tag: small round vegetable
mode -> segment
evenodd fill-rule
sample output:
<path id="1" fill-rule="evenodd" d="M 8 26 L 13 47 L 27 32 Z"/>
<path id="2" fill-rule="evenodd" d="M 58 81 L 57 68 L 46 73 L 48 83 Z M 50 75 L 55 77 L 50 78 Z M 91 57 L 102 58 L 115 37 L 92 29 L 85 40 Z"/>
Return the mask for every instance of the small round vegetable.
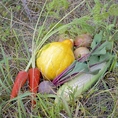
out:
<path id="1" fill-rule="evenodd" d="M 55 92 L 55 88 L 56 88 L 52 82 L 50 81 L 42 81 L 39 85 L 38 92 L 44 94 L 54 94 Z"/>
<path id="2" fill-rule="evenodd" d="M 80 47 L 76 49 L 75 49 L 74 53 L 75 57 L 75 59 L 82 57 L 89 53 L 89 49 L 85 47 Z"/>
<path id="3" fill-rule="evenodd" d="M 84 34 L 77 36 L 74 42 L 74 45 L 77 47 L 81 47 L 79 46 L 84 47 L 89 47 L 91 45 L 92 41 L 92 36 L 91 35 L 87 33 L 88 34 Z"/>

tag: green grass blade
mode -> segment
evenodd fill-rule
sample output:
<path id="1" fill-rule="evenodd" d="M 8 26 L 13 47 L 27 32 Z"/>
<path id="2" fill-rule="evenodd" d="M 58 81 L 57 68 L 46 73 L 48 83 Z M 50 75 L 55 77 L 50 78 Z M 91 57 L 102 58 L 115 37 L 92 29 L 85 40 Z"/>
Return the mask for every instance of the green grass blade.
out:
<path id="1" fill-rule="evenodd" d="M 66 98 L 62 98 L 63 103 L 63 107 L 64 106 L 66 111 L 67 111 L 69 118 L 72 118 L 72 115 L 68 104 L 66 100 L 64 99 Z"/>
<path id="2" fill-rule="evenodd" d="M 47 2 L 47 0 L 46 0 L 41 11 L 40 15 L 39 16 L 36 24 L 35 27 L 33 34 L 32 43 L 32 68 L 35 68 L 35 41 L 34 43 L 35 39 L 34 41 L 36 33 L 39 21 L 42 15 L 42 13 L 44 9 Z"/>
<path id="3" fill-rule="evenodd" d="M 37 45 L 36 51 L 40 49 L 47 39 L 52 36 L 52 35 L 65 28 L 69 27 L 71 23 L 68 23 L 68 24 L 61 26 L 53 31 L 47 34 L 46 33 L 46 37 L 45 35 L 44 37 L 38 46 Z"/>

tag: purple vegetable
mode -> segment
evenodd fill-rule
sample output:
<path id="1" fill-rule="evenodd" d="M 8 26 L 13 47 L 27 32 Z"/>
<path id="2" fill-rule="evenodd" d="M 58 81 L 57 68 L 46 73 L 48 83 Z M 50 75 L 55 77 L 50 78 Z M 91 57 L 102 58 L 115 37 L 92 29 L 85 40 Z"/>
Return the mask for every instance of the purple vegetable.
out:
<path id="1" fill-rule="evenodd" d="M 38 92 L 44 94 L 55 94 L 56 88 L 54 84 L 50 81 L 42 81 L 39 85 Z"/>

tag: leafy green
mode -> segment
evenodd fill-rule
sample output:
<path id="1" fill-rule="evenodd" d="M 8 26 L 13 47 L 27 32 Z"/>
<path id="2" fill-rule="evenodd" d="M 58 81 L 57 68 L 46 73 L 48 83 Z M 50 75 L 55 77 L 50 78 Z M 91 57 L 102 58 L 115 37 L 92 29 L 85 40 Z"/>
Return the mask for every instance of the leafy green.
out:
<path id="1" fill-rule="evenodd" d="M 110 59 L 112 56 L 113 41 L 111 41 L 107 39 L 105 39 L 107 38 L 103 36 L 104 32 L 102 31 L 99 32 L 99 33 L 95 35 L 93 41 L 91 45 L 91 49 L 93 50 L 95 51 L 91 52 L 91 56 L 89 58 L 89 62 L 90 66 L 91 64 L 95 64 L 95 63 Z M 96 46 L 97 45 L 99 46 L 94 50 L 94 49 Z"/>
<path id="2" fill-rule="evenodd" d="M 96 56 L 93 55 L 89 57 L 89 64 L 92 65 L 90 64 L 94 64 L 98 62 L 99 62 L 99 57 L 95 55 Z"/>
<path id="3" fill-rule="evenodd" d="M 86 63 L 78 62 L 77 62 L 72 72 L 73 73 L 74 72 L 75 73 L 79 72 L 84 69 L 89 67 L 87 65 Z"/>
<path id="4" fill-rule="evenodd" d="M 107 50 L 110 50 L 112 47 L 112 43 L 108 41 L 105 42 L 98 47 L 95 52 L 92 53 L 92 55 L 102 55 L 106 54 Z"/>
<path id="5" fill-rule="evenodd" d="M 88 70 L 88 65 L 85 63 L 80 62 L 76 61 L 75 64 L 74 68 L 69 72 L 66 74 L 68 75 L 63 77 L 65 78 L 77 73 L 81 72 L 85 71 L 84 72 Z"/>
<path id="6" fill-rule="evenodd" d="M 92 43 L 91 44 L 91 48 L 94 49 L 98 43 L 99 44 L 102 40 L 102 37 L 103 31 L 100 31 L 100 33 L 95 35 Z"/>
<path id="7" fill-rule="evenodd" d="M 107 52 L 105 53 L 107 54 L 102 55 L 99 57 L 99 61 L 107 60 L 113 57 L 113 55 L 111 53 Z"/>

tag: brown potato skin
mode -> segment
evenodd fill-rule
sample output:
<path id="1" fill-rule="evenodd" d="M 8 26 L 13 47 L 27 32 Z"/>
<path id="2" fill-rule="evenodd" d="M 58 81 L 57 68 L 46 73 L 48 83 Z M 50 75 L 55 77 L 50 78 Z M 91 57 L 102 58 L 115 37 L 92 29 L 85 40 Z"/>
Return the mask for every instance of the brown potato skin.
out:
<path id="1" fill-rule="evenodd" d="M 77 47 L 81 47 L 79 46 L 84 47 L 90 47 L 90 46 L 92 42 L 92 36 L 91 35 L 87 33 L 88 34 L 83 34 L 76 37 L 74 41 L 74 45 Z"/>
<path id="2" fill-rule="evenodd" d="M 78 47 L 80 48 L 76 48 L 74 51 L 75 60 L 76 59 L 77 59 L 84 56 L 89 53 L 90 53 L 89 49 L 85 47 Z"/>

